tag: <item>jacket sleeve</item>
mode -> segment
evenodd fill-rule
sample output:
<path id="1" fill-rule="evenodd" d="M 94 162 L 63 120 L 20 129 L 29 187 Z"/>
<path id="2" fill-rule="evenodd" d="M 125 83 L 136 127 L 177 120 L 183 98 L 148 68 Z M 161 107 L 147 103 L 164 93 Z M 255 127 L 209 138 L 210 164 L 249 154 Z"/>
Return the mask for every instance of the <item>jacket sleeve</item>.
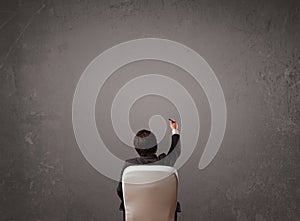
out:
<path id="1" fill-rule="evenodd" d="M 122 202 L 123 200 L 123 194 L 122 187 L 122 183 L 120 180 L 117 187 L 117 194 L 119 197 Z"/>
<path id="2" fill-rule="evenodd" d="M 121 200 L 122 201 L 123 201 L 123 197 L 122 182 L 122 178 L 123 172 L 127 166 L 128 167 L 130 164 L 131 166 L 131 163 L 126 161 L 125 162 L 122 168 L 120 180 L 116 189 L 117 190 L 117 194 Z"/>
<path id="3" fill-rule="evenodd" d="M 180 156 L 181 150 L 180 135 L 178 134 L 173 134 L 171 139 L 172 139 L 170 148 L 166 156 L 165 156 L 157 162 L 157 164 L 169 166 L 174 166 L 175 163 L 179 156 Z"/>

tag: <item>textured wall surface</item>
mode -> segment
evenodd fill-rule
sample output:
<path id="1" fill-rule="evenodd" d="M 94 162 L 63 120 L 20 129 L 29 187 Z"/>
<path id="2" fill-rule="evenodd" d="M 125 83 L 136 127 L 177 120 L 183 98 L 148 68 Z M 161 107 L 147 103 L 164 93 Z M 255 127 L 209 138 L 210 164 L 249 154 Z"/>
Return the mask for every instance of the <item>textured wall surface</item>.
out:
<path id="1" fill-rule="evenodd" d="M 136 38 L 151 37 L 165 38 L 183 43 L 203 56 L 215 72 L 223 88 L 228 110 L 228 119 L 226 133 L 220 150 L 213 162 L 203 171 L 198 170 L 197 165 L 207 139 L 209 127 L 204 126 L 200 136 L 199 146 L 189 161 L 179 170 L 180 180 L 179 199 L 182 205 L 183 213 L 179 215 L 179 220 L 232 221 L 295 221 L 300 219 L 299 206 L 295 203 L 299 192 L 300 97 L 300 2 L 296 0 L 277 1 L 269 0 L 238 0 L 234 1 L 218 0 L 115 0 L 111 1 L 89 0 L 63 0 L 59 1 L 47 0 L 0 0 L 0 7 L 0 194 L 0 221 L 64 221 L 121 220 L 121 214 L 118 210 L 119 202 L 115 190 L 117 183 L 103 176 L 90 166 L 81 153 L 76 143 L 72 127 L 72 101 L 75 87 L 85 67 L 101 52 L 119 43 Z M 203 125 L 209 125 L 209 109 L 201 89 L 196 89 L 193 80 L 174 71 L 174 76 L 189 88 L 203 113 Z M 160 105 L 163 101 L 149 97 L 134 106 L 134 111 L 142 113 L 147 101 Z M 108 97 L 127 80 L 118 80 L 116 73 L 110 80 L 115 87 L 106 87 Z M 112 146 L 112 152 L 125 158 L 135 153 Z M 106 127 L 105 114 L 97 114 L 97 127 Z M 100 99 L 97 104 L 97 113 L 102 113 L 106 110 Z M 113 135 L 104 135 L 107 141 L 114 140 Z M 168 108 L 175 108 L 170 104 Z"/>

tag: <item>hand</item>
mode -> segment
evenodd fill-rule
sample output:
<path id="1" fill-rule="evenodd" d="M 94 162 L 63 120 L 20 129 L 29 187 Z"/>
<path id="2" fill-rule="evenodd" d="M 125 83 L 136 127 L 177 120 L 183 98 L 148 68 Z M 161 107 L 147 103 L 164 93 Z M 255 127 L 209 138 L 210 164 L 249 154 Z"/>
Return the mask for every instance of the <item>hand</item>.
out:
<path id="1" fill-rule="evenodd" d="M 174 120 L 169 118 L 170 126 L 171 129 L 178 129 L 178 123 Z"/>

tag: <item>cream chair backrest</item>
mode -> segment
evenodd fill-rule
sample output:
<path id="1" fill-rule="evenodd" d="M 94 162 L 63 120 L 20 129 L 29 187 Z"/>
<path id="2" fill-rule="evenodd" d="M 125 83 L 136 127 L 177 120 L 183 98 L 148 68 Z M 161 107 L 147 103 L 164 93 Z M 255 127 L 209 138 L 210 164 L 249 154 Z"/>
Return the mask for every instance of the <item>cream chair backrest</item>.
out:
<path id="1" fill-rule="evenodd" d="M 125 169 L 122 176 L 122 184 L 124 201 L 126 217 L 126 221 L 174 221 L 177 200 L 178 184 L 178 175 L 175 168 L 167 166 L 151 165 L 133 165 L 135 166 L 130 166 Z"/>

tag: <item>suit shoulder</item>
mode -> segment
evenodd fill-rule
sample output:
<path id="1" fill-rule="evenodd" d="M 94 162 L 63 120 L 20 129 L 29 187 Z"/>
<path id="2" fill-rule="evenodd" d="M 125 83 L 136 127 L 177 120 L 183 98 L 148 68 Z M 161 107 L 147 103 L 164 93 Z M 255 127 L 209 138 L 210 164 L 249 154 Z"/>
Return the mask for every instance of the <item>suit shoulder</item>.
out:
<path id="1" fill-rule="evenodd" d="M 138 162 L 138 158 L 133 158 L 125 160 L 126 163 L 131 164 L 136 164 L 134 163 Z"/>
<path id="2" fill-rule="evenodd" d="M 165 153 L 163 153 L 159 155 L 158 158 L 160 160 L 167 156 Z"/>

